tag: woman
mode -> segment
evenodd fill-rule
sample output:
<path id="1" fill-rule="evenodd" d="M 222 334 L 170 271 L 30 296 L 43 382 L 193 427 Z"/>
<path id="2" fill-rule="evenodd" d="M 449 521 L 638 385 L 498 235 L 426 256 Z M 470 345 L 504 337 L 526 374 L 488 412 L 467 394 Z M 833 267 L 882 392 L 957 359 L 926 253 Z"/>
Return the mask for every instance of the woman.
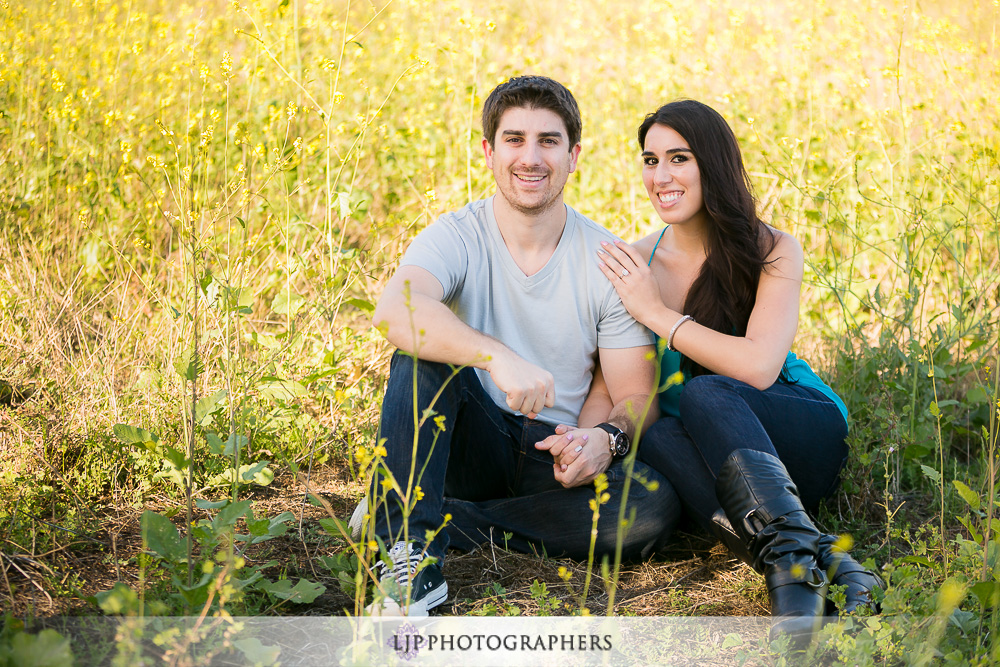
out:
<path id="1" fill-rule="evenodd" d="M 774 632 L 808 636 L 818 615 L 823 614 L 828 571 L 833 583 L 847 586 L 848 610 L 868 601 L 871 588 L 885 586 L 880 578 L 834 547 L 835 537 L 819 532 L 806 513 L 834 491 L 846 455 L 847 412 L 842 400 L 790 351 L 797 325 L 803 266 L 803 249 L 793 237 L 760 221 L 735 136 L 722 116 L 704 104 L 686 99 L 663 106 L 645 119 L 638 131 L 644 182 L 652 205 L 666 226 L 635 244 L 607 244 L 598 251 L 601 267 L 634 317 L 655 332 L 665 345 L 661 361 L 663 381 L 682 370 L 685 380 L 660 394 L 661 418 L 644 436 L 637 456 L 666 476 L 676 489 L 689 515 L 703 528 L 716 530 L 733 551 L 766 577 L 773 616 L 786 617 L 775 623 Z"/>

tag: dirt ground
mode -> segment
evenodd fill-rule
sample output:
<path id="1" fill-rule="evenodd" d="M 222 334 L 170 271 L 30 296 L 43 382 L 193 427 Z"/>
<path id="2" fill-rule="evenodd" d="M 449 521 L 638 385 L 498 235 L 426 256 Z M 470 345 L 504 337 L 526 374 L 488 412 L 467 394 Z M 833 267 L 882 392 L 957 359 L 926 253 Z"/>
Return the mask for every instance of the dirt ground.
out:
<path id="1" fill-rule="evenodd" d="M 152 497 L 141 507 L 106 502 L 89 505 L 90 520 L 76 523 L 94 527 L 84 531 L 61 527 L 57 517 L 44 517 L 17 510 L 6 527 L 0 527 L 0 595 L 9 611 L 20 618 L 94 614 L 100 612 L 88 597 L 111 588 L 120 579 L 134 588 L 140 582 L 136 555 L 141 551 L 140 516 L 147 509 L 163 512 L 179 505 L 176 499 Z M 614 594 L 613 613 L 633 615 L 740 616 L 767 614 L 767 599 L 762 579 L 711 539 L 681 532 L 648 560 L 623 564 Z M 587 563 L 510 552 L 487 544 L 470 553 L 450 552 L 443 571 L 449 584 L 449 599 L 436 613 L 453 615 L 514 613 L 522 615 L 563 614 L 580 607 Z M 267 487 L 258 487 L 249 493 L 257 516 L 275 516 L 287 509 L 299 520 L 285 536 L 248 548 L 245 555 L 249 565 L 275 560 L 279 565 L 266 571 L 269 576 L 303 577 L 326 586 L 326 591 L 310 605 L 287 604 L 264 612 L 279 615 L 336 615 L 357 613 L 355 598 L 343 591 L 335 573 L 323 566 L 317 557 L 344 552 L 346 540 L 328 535 L 317 522 L 329 512 L 306 501 L 304 484 L 286 472 Z M 307 481 L 311 490 L 326 501 L 336 516 L 346 521 L 364 490 L 343 470 L 329 468 L 314 470 Z M 592 614 L 608 614 L 610 587 L 601 577 L 599 566 L 593 576 L 586 605 Z M 43 550 L 32 540 L 14 541 L 13 535 L 33 535 L 43 530 L 56 534 L 55 545 Z M 547 596 L 533 595 L 530 588 L 535 581 L 546 584 Z M 172 518 L 180 528 L 184 522 L 183 510 Z M 566 582 L 559 576 L 560 566 L 572 574 Z"/>

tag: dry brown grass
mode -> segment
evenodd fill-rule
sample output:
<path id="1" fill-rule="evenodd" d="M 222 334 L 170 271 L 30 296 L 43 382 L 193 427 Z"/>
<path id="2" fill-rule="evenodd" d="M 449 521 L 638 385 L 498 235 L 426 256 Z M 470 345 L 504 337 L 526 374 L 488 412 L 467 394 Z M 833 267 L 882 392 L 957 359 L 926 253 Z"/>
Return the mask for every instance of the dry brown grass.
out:
<path id="1" fill-rule="evenodd" d="M 140 517 L 145 508 L 163 512 L 179 505 L 179 500 L 155 495 L 140 506 L 108 499 L 87 505 L 84 516 L 71 528 L 59 525 L 60 518 L 19 508 L 12 521 L 31 524 L 54 535 L 55 544 L 42 551 L 35 543 L 14 542 L 10 535 L 31 533 L 26 526 L 4 525 L 0 531 L 1 588 L 12 612 L 20 617 L 90 614 L 98 610 L 85 598 L 111 588 L 119 579 L 136 588 L 141 584 L 136 557 L 141 549 Z M 735 561 L 722 546 L 705 538 L 681 532 L 649 560 L 622 564 L 613 609 L 617 615 L 741 616 L 766 614 L 766 598 L 761 579 L 746 566 Z M 454 615 L 505 613 L 536 615 L 543 611 L 530 588 L 535 581 L 547 584 L 549 604 L 558 601 L 558 608 L 549 613 L 567 614 L 580 609 L 586 563 L 511 552 L 492 544 L 468 553 L 451 551 L 443 569 L 449 584 L 449 599 L 439 613 Z M 312 604 L 271 609 L 272 614 L 331 615 L 354 613 L 354 598 L 340 589 L 336 577 L 316 560 L 345 550 L 345 541 L 327 536 L 317 524 L 327 511 L 305 502 L 303 486 L 284 473 L 269 487 L 259 487 L 248 494 L 259 516 L 274 516 L 288 509 L 301 521 L 301 538 L 297 526 L 284 537 L 257 545 L 245 553 L 249 565 L 275 560 L 279 565 L 267 571 L 275 576 L 280 572 L 291 578 L 304 577 L 325 585 L 328 590 Z M 337 516 L 346 519 L 364 490 L 343 466 L 313 469 L 309 485 L 330 504 Z M 602 580 L 598 566 L 585 605 L 592 615 L 607 614 L 610 583 Z M 566 582 L 558 574 L 562 566 L 571 574 Z M 173 519 L 183 526 L 183 511 Z"/>

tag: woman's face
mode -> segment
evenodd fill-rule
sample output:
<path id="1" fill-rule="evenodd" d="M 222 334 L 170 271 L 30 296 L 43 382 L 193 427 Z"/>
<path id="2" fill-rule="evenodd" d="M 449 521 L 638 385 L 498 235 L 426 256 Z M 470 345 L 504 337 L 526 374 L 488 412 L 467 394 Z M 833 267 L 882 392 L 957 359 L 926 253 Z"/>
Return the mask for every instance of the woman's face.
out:
<path id="1" fill-rule="evenodd" d="M 642 155 L 643 169 L 643 180 L 652 205 L 662 220 L 668 224 L 681 224 L 703 216 L 704 208 L 699 167 L 687 142 L 673 128 L 660 124 L 654 124 L 646 134 Z"/>

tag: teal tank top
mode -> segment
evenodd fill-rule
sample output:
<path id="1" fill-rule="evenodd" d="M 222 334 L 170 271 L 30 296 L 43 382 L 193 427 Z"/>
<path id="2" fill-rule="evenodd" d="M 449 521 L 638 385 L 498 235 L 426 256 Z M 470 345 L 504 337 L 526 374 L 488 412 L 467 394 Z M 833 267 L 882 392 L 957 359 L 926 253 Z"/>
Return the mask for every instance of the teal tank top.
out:
<path id="1" fill-rule="evenodd" d="M 679 399 L 685 383 L 691 378 L 685 373 L 681 382 L 670 383 L 670 378 L 681 372 L 681 362 L 682 356 L 679 352 L 666 350 L 665 345 L 657 335 L 657 349 L 660 356 L 660 389 L 658 402 L 662 414 L 679 418 Z M 837 407 L 843 415 L 845 422 L 849 424 L 847 407 L 842 400 L 811 368 L 807 362 L 798 358 L 790 350 L 784 363 L 783 373 L 779 377 L 779 382 L 798 385 L 815 389 L 830 399 Z M 666 227 L 654 246 L 650 259 L 650 263 L 661 240 Z"/>

